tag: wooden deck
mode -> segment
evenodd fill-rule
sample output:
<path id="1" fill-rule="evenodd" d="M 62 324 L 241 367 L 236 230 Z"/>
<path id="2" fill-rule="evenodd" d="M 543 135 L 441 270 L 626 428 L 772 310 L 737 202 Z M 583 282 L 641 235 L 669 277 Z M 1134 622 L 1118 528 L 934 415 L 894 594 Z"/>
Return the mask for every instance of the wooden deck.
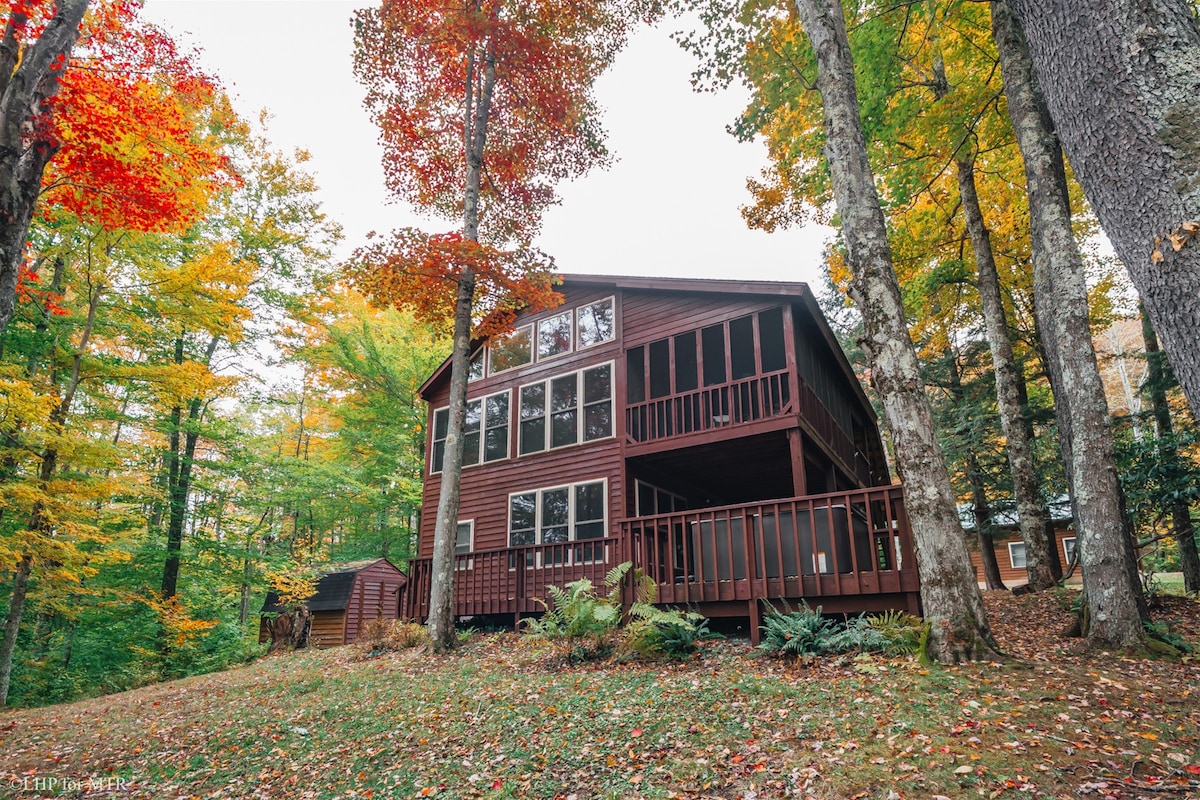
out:
<path id="1" fill-rule="evenodd" d="M 458 616 L 511 615 L 516 618 L 543 610 L 535 598 L 546 598 L 546 585 L 562 585 L 587 576 L 599 587 L 609 569 L 627 559 L 656 581 L 661 604 L 690 605 L 709 616 L 747 616 L 755 636 L 762 601 L 806 602 L 834 613 L 900 609 L 919 613 L 919 586 L 911 536 L 899 486 L 878 488 L 689 511 L 617 521 L 619 535 L 604 539 L 500 549 L 456 556 L 455 609 Z M 410 560 L 405 615 L 423 620 L 428 612 L 430 559 Z"/>

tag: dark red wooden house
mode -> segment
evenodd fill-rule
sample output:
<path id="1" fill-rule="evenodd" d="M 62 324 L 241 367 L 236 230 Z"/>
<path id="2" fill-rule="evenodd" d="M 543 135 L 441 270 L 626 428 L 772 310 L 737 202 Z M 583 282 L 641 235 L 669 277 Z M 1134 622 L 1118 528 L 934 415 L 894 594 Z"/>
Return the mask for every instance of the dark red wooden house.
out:
<path id="1" fill-rule="evenodd" d="M 918 579 L 900 488 L 890 484 L 874 413 L 806 284 L 797 283 L 564 275 L 562 307 L 521 318 L 513 334 L 481 344 L 472 356 L 455 577 L 455 610 L 462 616 L 535 613 L 547 587 L 588 576 L 598 584 L 611 567 L 628 559 L 657 581 L 660 603 L 694 605 L 707 616 L 748 616 L 755 635 L 762 601 L 804 600 L 829 612 L 918 608 Z M 405 615 L 427 616 L 432 539 L 447 427 L 449 363 L 426 381 L 420 392 L 430 406 L 424 502 L 418 556 L 410 565 Z"/>
<path id="2" fill-rule="evenodd" d="M 381 558 L 328 566 L 316 582 L 315 593 L 303 603 L 311 614 L 308 643 L 318 648 L 354 643 L 363 624 L 375 618 L 396 619 L 399 615 L 403 591 L 408 578 L 386 558 Z M 267 613 L 282 610 L 278 605 L 278 595 L 268 593 L 262 612 Z M 267 618 L 263 617 L 260 623 L 259 642 L 270 640 Z"/>

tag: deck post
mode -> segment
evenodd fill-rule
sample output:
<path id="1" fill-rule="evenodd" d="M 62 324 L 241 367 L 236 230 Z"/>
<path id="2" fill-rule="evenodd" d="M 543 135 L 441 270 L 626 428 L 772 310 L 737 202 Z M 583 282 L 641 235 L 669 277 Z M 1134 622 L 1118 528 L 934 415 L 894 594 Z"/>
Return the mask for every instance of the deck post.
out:
<path id="1" fill-rule="evenodd" d="M 761 610 L 758 598 L 753 598 L 748 601 L 748 612 L 750 628 L 750 637 L 752 645 L 756 646 L 761 642 L 760 623 Z"/>

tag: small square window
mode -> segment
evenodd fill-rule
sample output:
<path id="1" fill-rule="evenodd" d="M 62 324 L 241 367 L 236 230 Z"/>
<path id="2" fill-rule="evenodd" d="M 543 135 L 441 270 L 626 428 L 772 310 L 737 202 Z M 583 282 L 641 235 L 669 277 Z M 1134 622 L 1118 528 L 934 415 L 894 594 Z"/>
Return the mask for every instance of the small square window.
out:
<path id="1" fill-rule="evenodd" d="M 539 360 L 570 352 L 572 348 L 572 313 L 568 311 L 543 320 L 538 323 L 537 348 L 537 356 Z"/>
<path id="2" fill-rule="evenodd" d="M 582 348 L 613 340 L 615 336 L 614 311 L 612 297 L 607 299 L 579 307 L 576 311 L 579 347 Z"/>
<path id="3" fill-rule="evenodd" d="M 1024 542 L 1009 542 L 1008 545 L 1011 566 L 1015 569 L 1022 569 L 1026 568 L 1026 551 Z"/>

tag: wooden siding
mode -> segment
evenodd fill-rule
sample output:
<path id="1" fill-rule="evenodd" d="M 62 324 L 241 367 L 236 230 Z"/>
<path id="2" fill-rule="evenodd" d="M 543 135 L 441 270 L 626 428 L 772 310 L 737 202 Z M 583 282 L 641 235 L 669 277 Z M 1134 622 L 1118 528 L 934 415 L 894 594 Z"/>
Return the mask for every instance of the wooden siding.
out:
<path id="1" fill-rule="evenodd" d="M 337 646 L 345 643 L 344 635 L 345 619 L 345 611 L 325 611 L 314 613 L 311 618 L 311 624 L 309 638 L 310 645 L 314 647 L 326 647 Z"/>
<path id="2" fill-rule="evenodd" d="M 616 438 L 602 440 L 465 468 L 463 474 L 459 521 L 474 520 L 474 550 L 489 550 L 508 546 L 508 503 L 510 494 L 575 483 L 606 479 L 608 496 L 607 510 L 609 530 L 613 529 L 613 521 L 625 515 L 622 505 L 622 447 Z M 441 484 L 441 474 L 426 477 L 423 497 L 421 534 L 418 553 L 420 557 L 432 557 L 432 536 Z"/>
<path id="3" fill-rule="evenodd" d="M 674 334 L 699 329 L 787 304 L 780 298 L 730 297 L 706 295 L 688 295 L 675 292 L 627 292 L 622 296 L 623 326 L 622 350 L 643 345 Z"/>
<path id="4" fill-rule="evenodd" d="M 386 561 L 381 560 L 356 574 L 353 588 L 345 610 L 344 643 L 348 644 L 355 641 L 364 622 L 377 618 L 396 619 L 399 615 L 400 592 L 407 579 L 399 570 Z"/>
<path id="5" fill-rule="evenodd" d="M 1013 567 L 1010 552 L 1009 543 L 1022 541 L 1018 538 L 1002 540 L 997 538 L 994 542 L 994 551 L 1002 580 L 1008 588 L 1027 583 L 1028 579 L 1026 567 Z M 1064 539 L 1074 539 L 1076 534 L 1072 527 L 1059 527 L 1054 530 L 1057 552 L 1065 572 L 1068 562 Z M 973 547 L 970 553 L 977 579 L 981 583 L 985 581 L 981 555 L 977 547 Z"/>

